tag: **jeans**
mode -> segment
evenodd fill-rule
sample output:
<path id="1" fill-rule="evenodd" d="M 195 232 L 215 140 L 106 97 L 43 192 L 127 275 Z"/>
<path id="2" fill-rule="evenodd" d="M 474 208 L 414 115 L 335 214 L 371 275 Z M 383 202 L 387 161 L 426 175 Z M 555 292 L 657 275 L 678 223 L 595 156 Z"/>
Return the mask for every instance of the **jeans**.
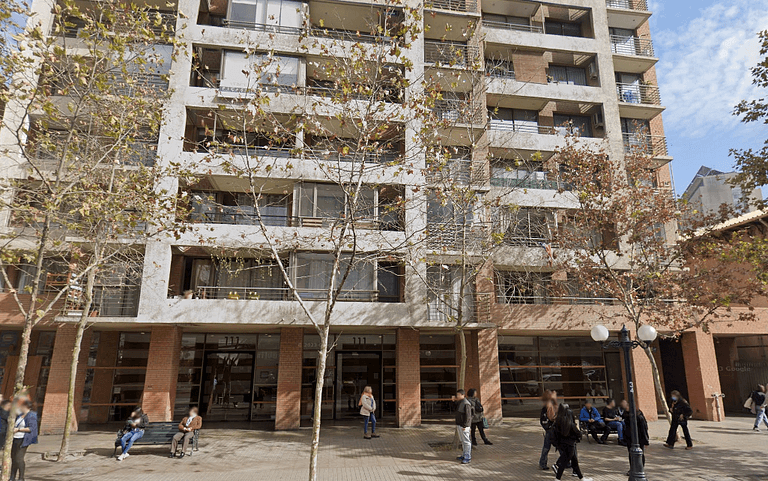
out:
<path id="1" fill-rule="evenodd" d="M 766 415 L 766 409 L 757 407 L 756 410 L 757 415 L 756 418 L 754 426 L 754 427 L 758 428 L 761 423 L 761 420 L 768 428 L 768 415 Z"/>
<path id="2" fill-rule="evenodd" d="M 557 468 L 556 479 L 561 479 L 564 470 L 565 470 L 569 463 L 573 470 L 573 473 L 577 475 L 579 479 L 583 478 L 578 462 L 576 447 L 575 445 L 562 444 L 559 448 L 560 455 L 556 464 Z"/>
<path id="3" fill-rule="evenodd" d="M 477 442 L 475 434 L 476 430 L 479 431 L 481 438 L 484 442 L 488 442 L 487 438 L 484 431 L 484 424 L 481 420 L 480 422 L 473 422 L 471 426 L 471 438 L 473 445 L 478 443 Z"/>
<path id="4" fill-rule="evenodd" d="M 13 439 L 11 458 L 12 456 L 11 474 L 11 478 L 20 480 L 24 479 L 25 473 L 25 455 L 28 447 L 21 447 L 24 439 Z"/>
<path id="5" fill-rule="evenodd" d="M 623 422 L 621 421 L 609 421 L 608 424 L 609 428 L 615 428 L 617 431 L 619 442 L 622 443 L 624 438 L 623 435 L 624 427 L 625 427 Z"/>
<path id="6" fill-rule="evenodd" d="M 376 424 L 376 420 L 375 415 L 372 411 L 369 415 L 364 417 L 364 434 L 368 434 L 368 426 L 370 420 L 371 428 L 371 433 L 375 435 Z"/>
<path id="7" fill-rule="evenodd" d="M 467 461 L 471 460 L 471 450 L 472 446 L 470 437 L 471 431 L 471 427 L 465 427 L 457 425 L 456 427 L 463 449 L 463 453 L 462 458 Z"/>
<path id="8" fill-rule="evenodd" d="M 137 429 L 133 429 L 122 436 L 120 442 L 122 450 L 122 455 L 128 452 L 134 443 L 142 437 L 144 433 L 144 430 Z"/>
<path id="9" fill-rule="evenodd" d="M 550 451 L 551 447 L 551 429 L 545 431 L 544 442 L 539 462 L 539 466 L 543 469 L 547 469 L 548 459 L 548 455 Z"/>
<path id="10" fill-rule="evenodd" d="M 681 421 L 678 419 L 673 419 L 669 432 L 667 440 L 667 444 L 670 446 L 674 446 L 678 426 L 682 428 L 684 435 L 685 440 L 688 447 L 692 447 L 692 442 L 691 438 L 687 424 L 687 420 Z"/>

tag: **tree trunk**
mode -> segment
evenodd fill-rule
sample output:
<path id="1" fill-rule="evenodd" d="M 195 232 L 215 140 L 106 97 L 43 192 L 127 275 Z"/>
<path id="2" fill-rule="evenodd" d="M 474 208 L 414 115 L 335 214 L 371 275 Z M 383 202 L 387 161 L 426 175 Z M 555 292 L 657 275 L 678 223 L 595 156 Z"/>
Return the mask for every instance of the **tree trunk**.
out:
<path id="1" fill-rule="evenodd" d="M 316 372 L 316 383 L 314 397 L 312 436 L 310 451 L 309 481 L 317 481 L 317 465 L 319 449 L 322 409 L 323 391 L 328 352 L 329 327 L 327 324 L 321 328 L 320 336 L 321 344 L 318 352 Z"/>
<path id="2" fill-rule="evenodd" d="M 465 333 L 463 329 L 459 327 L 458 332 L 460 340 L 459 367 L 458 382 L 458 389 L 465 389 L 466 370 L 467 362 L 467 346 L 466 342 Z"/>
<path id="3" fill-rule="evenodd" d="M 664 408 L 666 418 L 671 425 L 672 419 L 671 414 L 669 411 L 663 387 L 662 386 L 658 366 L 651 350 L 649 346 L 646 345 L 643 350 L 649 359 L 651 366 L 656 392 L 659 400 Z"/>
<path id="4" fill-rule="evenodd" d="M 70 367 L 68 392 L 66 414 L 63 434 L 57 461 L 64 462 L 68 454 L 71 426 L 75 412 L 74 406 L 75 402 L 76 381 L 77 371 L 84 333 L 87 326 L 88 318 L 92 304 L 96 270 L 92 269 L 88 274 L 84 294 L 85 300 L 82 313 L 77 326 L 77 330 L 72 353 L 72 357 Z"/>

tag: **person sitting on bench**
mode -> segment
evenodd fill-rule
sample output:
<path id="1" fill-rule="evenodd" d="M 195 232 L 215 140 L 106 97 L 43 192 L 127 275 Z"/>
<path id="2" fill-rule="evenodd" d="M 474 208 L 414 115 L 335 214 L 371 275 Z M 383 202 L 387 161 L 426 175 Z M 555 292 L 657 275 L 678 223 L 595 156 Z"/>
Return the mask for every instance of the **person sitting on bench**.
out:
<path id="1" fill-rule="evenodd" d="M 149 422 L 148 417 L 143 411 L 141 407 L 139 406 L 135 408 L 123 429 L 123 433 L 120 439 L 121 453 L 117 458 L 118 461 L 122 461 L 129 456 L 128 452 L 134 443 L 144 435 L 144 430 Z"/>
<path id="2" fill-rule="evenodd" d="M 588 431 L 598 444 L 604 444 L 610 432 L 609 429 L 603 421 L 597 409 L 593 406 L 591 402 L 587 401 L 581 410 L 579 418 L 581 422 L 585 423 Z M 599 440 L 597 436 L 598 432 L 603 434 Z"/>
<path id="3" fill-rule="evenodd" d="M 198 408 L 195 407 L 190 408 L 188 416 L 183 418 L 178 426 L 179 432 L 173 436 L 171 447 L 170 458 L 174 458 L 178 447 L 178 442 L 182 440 L 182 451 L 179 456 L 179 458 L 183 458 L 188 449 L 189 443 L 195 436 L 195 431 L 201 429 L 202 425 L 202 419 L 198 414 Z"/>
<path id="4" fill-rule="evenodd" d="M 610 399 L 602 411 L 602 418 L 609 428 L 616 430 L 618 435 L 618 442 L 620 445 L 624 445 L 624 438 L 623 434 L 625 426 L 622 416 L 617 410 L 615 400 Z"/>

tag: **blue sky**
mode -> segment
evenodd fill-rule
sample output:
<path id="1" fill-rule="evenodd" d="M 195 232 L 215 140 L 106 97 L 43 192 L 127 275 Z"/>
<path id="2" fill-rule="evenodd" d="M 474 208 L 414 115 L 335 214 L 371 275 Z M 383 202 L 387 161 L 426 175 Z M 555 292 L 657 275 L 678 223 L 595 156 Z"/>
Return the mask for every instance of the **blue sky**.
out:
<path id="1" fill-rule="evenodd" d="M 766 95 L 751 84 L 750 68 L 759 62 L 759 45 L 756 34 L 761 30 L 768 29 L 768 0 L 731 0 L 723 1 L 701 0 L 649 0 L 649 7 L 653 12 L 651 26 L 655 50 L 660 60 L 657 66 L 662 102 L 667 108 L 663 115 L 669 149 L 674 158 L 672 165 L 677 192 L 682 193 L 700 166 L 704 165 L 724 171 L 733 170 L 733 160 L 728 154 L 730 148 L 759 147 L 768 135 L 764 126 L 743 124 L 730 113 L 739 100 Z"/>

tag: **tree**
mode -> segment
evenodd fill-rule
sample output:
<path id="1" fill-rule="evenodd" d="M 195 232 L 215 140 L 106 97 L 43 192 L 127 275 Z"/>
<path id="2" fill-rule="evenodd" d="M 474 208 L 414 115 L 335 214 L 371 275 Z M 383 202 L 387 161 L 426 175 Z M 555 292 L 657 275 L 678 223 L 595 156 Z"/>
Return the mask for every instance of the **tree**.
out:
<path id="1" fill-rule="evenodd" d="M 734 183 L 740 185 L 745 199 L 749 199 L 749 194 L 757 188 L 768 185 L 768 138 L 766 138 L 763 147 L 757 150 L 751 149 L 730 149 L 730 155 L 735 159 L 737 169 L 739 173 L 734 179 Z M 743 100 L 735 108 L 733 114 L 740 117 L 743 123 L 761 122 L 765 125 L 768 124 L 768 100 L 764 98 L 750 100 Z M 752 68 L 753 84 L 763 89 L 768 89 L 768 29 L 757 34 L 761 43 L 760 54 L 763 58 L 756 66 Z M 758 203 L 760 208 L 768 208 L 768 199 Z"/>
<path id="2" fill-rule="evenodd" d="M 14 396 L 22 394 L 31 329 L 45 317 L 56 312 L 62 300 L 81 311 L 72 358 L 66 420 L 59 460 L 65 460 L 74 412 L 75 378 L 83 334 L 93 313 L 94 287 L 107 268 L 133 256 L 147 238 L 173 228 L 167 221 L 175 217 L 175 193 L 170 196 L 158 184 L 158 178 L 183 175 L 176 164 L 155 165 L 155 144 L 162 117 L 159 106 L 167 95 L 167 75 L 172 53 L 167 18 L 158 11 L 119 1 L 102 2 L 93 10 L 82 9 L 73 2 L 63 1 L 55 5 L 51 16 L 39 22 L 33 17 L 16 39 L 19 46 L 8 61 L 15 73 L 8 89 L 8 106 L 2 128 L 3 154 L 14 164 L 3 185 L 7 194 L 0 206 L 10 217 L 10 228 L 4 231 L 2 253 L 4 266 L 25 262 L 31 265 L 27 272 L 33 280 L 26 290 L 27 298 L 12 290 L 18 308 L 25 318 Z M 67 264 L 54 296 L 38 298 L 46 283 L 46 259 L 54 254 Z M 7 436 L 2 479 L 8 479 L 11 436 Z M 9 286 L 8 271 L 2 271 Z"/>
<path id="3" fill-rule="evenodd" d="M 665 336 L 674 337 L 689 329 L 698 328 L 706 330 L 709 324 L 723 318 L 750 318 L 750 310 L 736 312 L 735 306 L 748 306 L 763 289 L 755 276 L 745 276 L 742 282 L 733 282 L 747 258 L 740 253 L 737 245 L 718 240 L 711 219 L 703 219 L 701 225 L 680 222 L 689 207 L 676 199 L 668 186 L 659 184 L 656 164 L 643 145 L 634 146 L 622 159 L 610 159 L 605 153 L 580 146 L 577 139 L 570 139 L 567 145 L 556 153 L 556 160 L 563 165 L 564 180 L 573 187 L 574 208 L 560 213 L 560 225 L 552 265 L 559 282 L 553 282 L 551 289 L 584 298 L 595 298 L 594 314 L 614 324 L 618 318 L 637 329 L 644 324 L 654 325 Z M 651 365 L 658 398 L 662 406 L 667 406 L 657 365 L 650 345 L 640 343 Z M 618 306 L 618 311 L 607 306 Z"/>

